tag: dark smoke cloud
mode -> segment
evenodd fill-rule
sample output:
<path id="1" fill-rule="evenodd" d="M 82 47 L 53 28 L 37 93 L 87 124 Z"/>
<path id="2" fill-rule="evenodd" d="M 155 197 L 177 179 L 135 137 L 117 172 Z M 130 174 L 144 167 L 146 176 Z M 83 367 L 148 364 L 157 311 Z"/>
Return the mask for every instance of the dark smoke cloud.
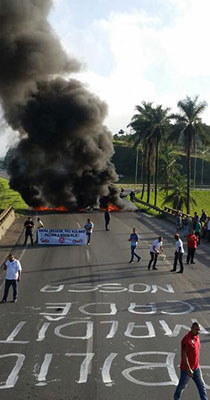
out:
<path id="1" fill-rule="evenodd" d="M 106 104 L 87 90 L 85 86 L 78 81 L 73 79 L 69 80 L 59 77 L 80 70 L 80 65 L 78 61 L 67 56 L 47 21 L 47 17 L 52 5 L 52 0 L 0 0 L 0 90 L 1 102 L 6 121 L 14 130 L 18 130 L 20 135 L 20 142 L 16 147 L 9 150 L 6 158 L 10 177 L 10 186 L 21 193 L 24 200 L 31 206 L 44 206 L 57 207 L 63 205 L 73 209 L 95 205 L 99 197 L 104 197 L 121 205 L 119 195 L 111 184 L 118 179 L 113 165 L 110 161 L 113 153 L 112 136 L 103 124 L 107 111 Z"/>

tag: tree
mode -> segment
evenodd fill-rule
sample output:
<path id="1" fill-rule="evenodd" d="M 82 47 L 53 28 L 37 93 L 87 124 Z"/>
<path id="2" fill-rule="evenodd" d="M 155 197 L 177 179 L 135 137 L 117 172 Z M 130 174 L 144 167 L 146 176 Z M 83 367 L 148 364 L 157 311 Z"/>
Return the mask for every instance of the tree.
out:
<path id="1" fill-rule="evenodd" d="M 146 171 L 147 169 L 147 203 L 150 199 L 150 191 L 151 171 L 154 161 L 154 144 L 150 137 L 151 127 L 151 121 L 152 103 L 143 101 L 142 105 L 138 105 L 134 108 L 139 112 L 133 116 L 131 122 L 128 126 L 134 131 L 135 138 L 134 145 L 135 149 L 141 142 L 143 147 L 143 184 L 142 193 L 141 197 L 143 198 L 145 185 Z"/>
<path id="2" fill-rule="evenodd" d="M 167 196 L 168 194 L 170 181 L 172 181 L 174 177 L 180 173 L 181 166 L 176 162 L 180 159 L 179 158 L 174 150 L 174 147 L 171 145 L 166 143 L 162 149 L 161 148 L 160 161 L 160 168 L 159 168 L 161 175 L 163 178 L 164 185 L 163 189 L 166 193 Z"/>
<path id="3" fill-rule="evenodd" d="M 147 170 L 147 202 L 149 202 L 150 196 L 150 190 L 151 172 L 155 161 L 155 197 L 154 204 L 157 205 L 157 186 L 159 150 L 159 145 L 162 137 L 165 132 L 169 130 L 170 122 L 169 108 L 163 109 L 161 105 L 154 107 L 152 102 L 142 102 L 142 105 L 137 105 L 135 109 L 139 112 L 133 116 L 132 121 L 129 125 L 134 131 L 137 137 L 137 143 L 142 142 L 144 147 L 144 167 L 146 164 Z M 142 195 L 143 197 L 144 186 L 144 182 L 143 185 Z"/>
<path id="4" fill-rule="evenodd" d="M 168 114 L 170 109 L 169 108 L 163 109 L 161 105 L 159 105 L 152 109 L 151 115 L 152 119 L 151 124 L 151 129 L 150 136 L 153 141 L 154 139 L 155 145 L 155 192 L 154 205 L 156 206 L 157 202 L 157 198 L 158 178 L 158 172 L 159 150 L 159 145 L 161 140 L 164 133 L 169 132 L 170 126 L 170 122 L 171 116 Z"/>
<path id="5" fill-rule="evenodd" d="M 171 204 L 174 209 L 182 211 L 184 206 L 187 208 L 188 203 L 187 186 L 186 184 L 187 180 L 187 176 L 178 175 L 173 179 L 172 186 L 173 184 L 172 192 L 168 194 L 162 204 L 163 205 L 167 204 Z M 190 196 L 190 203 L 196 205 L 196 202 L 194 198 Z"/>
<path id="6" fill-rule="evenodd" d="M 198 95 L 191 99 L 188 95 L 184 100 L 179 101 L 177 105 L 181 113 L 172 115 L 175 120 L 174 132 L 176 140 L 180 135 L 184 135 L 184 144 L 187 160 L 187 213 L 190 214 L 190 192 L 191 170 L 191 153 L 194 147 L 195 139 L 197 133 L 201 138 L 205 136 L 205 126 L 202 122 L 200 117 L 201 113 L 205 110 L 207 106 L 207 102 L 198 102 Z"/>

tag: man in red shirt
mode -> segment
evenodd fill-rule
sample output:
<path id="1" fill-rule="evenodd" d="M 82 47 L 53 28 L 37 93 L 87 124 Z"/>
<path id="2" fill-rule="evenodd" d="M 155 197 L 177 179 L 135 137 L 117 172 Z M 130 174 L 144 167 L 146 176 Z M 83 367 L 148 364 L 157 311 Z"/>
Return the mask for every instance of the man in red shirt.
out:
<path id="1" fill-rule="evenodd" d="M 199 336 L 200 328 L 199 323 L 195 322 L 192 325 L 191 329 L 188 333 L 182 340 L 181 345 L 181 362 L 180 366 L 181 372 L 179 382 L 174 395 L 174 400 L 181 400 L 181 395 L 183 391 L 187 385 L 191 377 L 193 379 L 197 387 L 201 400 L 208 400 L 205 385 L 199 365 L 200 347 L 200 340 Z"/>
<path id="2" fill-rule="evenodd" d="M 197 246 L 197 237 L 194 232 L 193 229 L 187 236 L 187 246 L 188 250 L 187 259 L 187 263 L 188 265 L 190 260 L 191 264 L 194 264 L 194 257 Z"/>

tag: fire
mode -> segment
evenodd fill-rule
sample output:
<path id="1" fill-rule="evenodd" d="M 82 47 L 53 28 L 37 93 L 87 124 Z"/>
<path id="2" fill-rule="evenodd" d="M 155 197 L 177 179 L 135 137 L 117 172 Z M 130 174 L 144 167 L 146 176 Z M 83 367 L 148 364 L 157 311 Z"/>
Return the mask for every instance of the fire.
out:
<path id="1" fill-rule="evenodd" d="M 34 211 L 68 211 L 68 207 L 67 209 L 65 206 L 54 207 L 50 207 L 40 206 L 38 207 L 34 207 Z"/>
<path id="2" fill-rule="evenodd" d="M 111 211 L 116 211 L 114 212 L 119 211 L 121 210 L 116 206 L 111 204 L 110 204 L 108 206 L 108 210 Z"/>
<path id="3" fill-rule="evenodd" d="M 111 204 L 109 201 L 106 208 L 102 208 L 103 212 L 104 211 L 107 209 L 109 210 L 107 211 L 114 212 L 112 211 L 116 212 L 120 211 L 119 207 L 116 207 L 118 206 Z"/>

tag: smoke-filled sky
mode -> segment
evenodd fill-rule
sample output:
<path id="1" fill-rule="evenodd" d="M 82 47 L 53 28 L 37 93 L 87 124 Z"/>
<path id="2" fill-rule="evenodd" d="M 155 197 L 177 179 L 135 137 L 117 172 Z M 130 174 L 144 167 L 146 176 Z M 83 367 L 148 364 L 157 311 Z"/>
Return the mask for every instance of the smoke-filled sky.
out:
<path id="1" fill-rule="evenodd" d="M 58 38 L 48 22 L 48 17 L 52 4 L 52 0 L 21 0 L 21 4 L 18 0 L 0 0 L 0 96 L 4 118 L 10 128 L 18 132 L 19 142 L 8 151 L 6 158 L 11 188 L 20 192 L 27 204 L 33 207 L 45 206 L 54 207 L 65 206 L 71 209 L 76 209 L 96 205 L 99 198 L 106 197 L 116 204 L 119 199 L 116 190 L 111 186 L 118 179 L 113 165 L 110 160 L 113 154 L 112 136 L 104 124 L 104 120 L 107 114 L 107 104 L 97 96 L 88 90 L 82 82 L 71 77 L 74 72 L 80 71 L 81 65 L 72 55 L 66 53 L 62 47 Z"/>
<path id="2" fill-rule="evenodd" d="M 54 7 L 51 12 L 48 19 L 58 34 L 62 44 L 68 52 L 85 64 L 85 72 L 81 73 L 79 79 L 88 83 L 90 89 L 108 103 L 108 114 L 105 123 L 113 134 L 118 132 L 121 128 L 125 129 L 134 113 L 135 105 L 140 103 L 144 100 L 171 107 L 174 111 L 178 100 L 183 99 L 186 95 L 193 96 L 198 94 L 200 99 L 210 103 L 209 83 L 210 79 L 210 59 L 208 50 L 210 33 L 209 17 L 210 13 L 210 0 L 64 0 L 54 0 Z M 5 154 L 6 145 L 12 141 L 11 135 L 4 135 L 1 127 L 0 144 L 0 155 Z M 203 115 L 204 121 L 210 125 L 210 111 L 209 106 Z"/>
<path id="3" fill-rule="evenodd" d="M 178 100 L 183 99 L 187 95 L 192 96 L 199 95 L 200 100 L 205 100 L 209 105 L 203 116 L 205 122 L 210 124 L 210 94 L 209 88 L 210 76 L 210 64 L 209 49 L 210 26 L 209 22 L 210 0 L 66 0 L 56 0 L 54 10 L 50 18 L 52 23 L 62 40 L 63 45 L 80 59 L 86 63 L 87 69 L 82 77 L 98 95 L 108 103 L 109 113 L 106 122 L 113 134 L 118 132 L 121 128 L 125 129 L 135 111 L 135 105 L 139 104 L 144 100 L 170 107 L 175 111 Z"/>

